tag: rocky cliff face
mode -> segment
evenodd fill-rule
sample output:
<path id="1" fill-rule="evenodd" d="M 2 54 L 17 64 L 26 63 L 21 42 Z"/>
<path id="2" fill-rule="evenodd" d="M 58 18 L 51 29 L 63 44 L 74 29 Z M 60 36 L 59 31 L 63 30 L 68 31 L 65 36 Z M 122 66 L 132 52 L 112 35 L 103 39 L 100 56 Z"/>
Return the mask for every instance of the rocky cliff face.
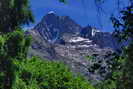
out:
<path id="1" fill-rule="evenodd" d="M 108 32 L 100 32 L 102 31 L 95 29 L 97 28 L 93 28 L 90 26 L 86 26 L 88 27 L 85 27 L 81 30 L 80 35 L 81 37 L 91 39 L 94 43 L 98 45 L 102 48 L 110 48 L 114 50 L 120 49 L 120 45 L 116 38 L 114 37 L 112 33 Z"/>
<path id="2" fill-rule="evenodd" d="M 81 26 L 77 24 L 71 19 L 67 16 L 58 16 L 53 12 L 48 13 L 46 16 L 44 16 L 41 22 L 34 27 L 34 30 L 37 30 L 39 33 L 43 38 L 44 39 L 52 43 L 60 42 L 61 38 L 65 33 L 74 34 L 78 34 L 80 32 L 81 28 Z"/>
<path id="3" fill-rule="evenodd" d="M 86 77 L 88 79 L 99 81 L 104 79 L 111 71 L 110 72 L 111 67 L 107 65 L 109 60 L 110 62 L 113 57 L 112 55 L 117 47 L 114 47 L 117 46 L 117 43 L 110 33 L 106 32 L 101 32 L 95 28 L 88 26 L 84 28 L 83 28 L 67 16 L 57 16 L 55 13 L 51 12 L 44 16 L 42 20 L 42 21 L 35 26 L 32 30 L 28 31 L 28 34 L 31 34 L 33 37 L 33 42 L 29 51 L 29 57 L 34 56 L 32 55 L 41 57 L 45 59 L 57 61 L 61 61 L 68 65 L 75 73 L 79 73 Z M 93 69 L 93 65 L 94 67 L 95 65 L 99 65 L 97 67 Z M 113 41 L 114 43 L 115 41 L 115 45 L 114 45 Z"/>

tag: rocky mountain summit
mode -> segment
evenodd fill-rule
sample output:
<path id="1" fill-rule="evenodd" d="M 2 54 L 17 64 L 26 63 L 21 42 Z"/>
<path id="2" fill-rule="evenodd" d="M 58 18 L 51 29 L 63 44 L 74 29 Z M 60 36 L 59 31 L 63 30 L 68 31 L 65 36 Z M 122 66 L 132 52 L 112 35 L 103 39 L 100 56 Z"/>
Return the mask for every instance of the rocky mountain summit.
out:
<path id="1" fill-rule="evenodd" d="M 38 56 L 48 60 L 59 61 L 63 62 L 69 66 L 75 73 L 75 74 L 79 73 L 84 76 L 86 77 L 86 79 L 98 81 L 103 80 L 111 71 L 111 67 L 107 64 L 113 59 L 113 55 L 112 54 L 119 48 L 118 44 L 116 40 L 112 35 L 111 33 L 107 32 L 102 32 L 99 30 L 90 26 L 84 27 L 83 27 L 79 25 L 69 17 L 67 16 L 59 16 L 57 15 L 52 11 L 47 14 L 47 15 L 43 17 L 42 21 L 39 23 L 32 29 L 27 32 L 28 34 L 32 35 L 33 39 L 33 41 L 31 47 L 29 51 L 29 57 L 33 56 Z"/>

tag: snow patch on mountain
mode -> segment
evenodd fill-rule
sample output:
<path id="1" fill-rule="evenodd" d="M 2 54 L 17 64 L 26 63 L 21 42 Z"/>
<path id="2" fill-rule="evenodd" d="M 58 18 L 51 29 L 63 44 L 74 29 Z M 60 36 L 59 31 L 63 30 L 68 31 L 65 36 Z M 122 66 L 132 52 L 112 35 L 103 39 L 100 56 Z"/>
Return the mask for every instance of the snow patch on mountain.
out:
<path id="1" fill-rule="evenodd" d="M 70 39 L 69 42 L 75 42 L 73 43 L 78 42 L 82 42 L 80 41 L 89 42 L 93 42 L 90 40 L 85 38 L 79 37 L 74 37 Z"/>
<path id="2" fill-rule="evenodd" d="M 53 11 L 49 11 L 48 14 L 55 14 L 55 12 Z"/>

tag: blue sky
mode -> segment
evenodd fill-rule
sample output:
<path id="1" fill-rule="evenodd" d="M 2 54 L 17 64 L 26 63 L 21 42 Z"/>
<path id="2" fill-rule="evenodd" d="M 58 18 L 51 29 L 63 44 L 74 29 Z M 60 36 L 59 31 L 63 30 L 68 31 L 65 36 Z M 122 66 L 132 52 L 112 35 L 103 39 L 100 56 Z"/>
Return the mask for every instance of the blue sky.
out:
<path id="1" fill-rule="evenodd" d="M 118 14 L 115 12 L 117 12 L 116 8 L 117 8 L 115 5 L 116 1 L 115 3 L 116 0 L 104 0 L 108 2 L 105 2 L 105 4 L 103 4 L 103 7 L 105 12 L 100 14 L 98 14 L 97 9 L 95 5 L 94 0 L 67 0 L 67 2 L 66 4 L 58 2 L 58 0 L 30 0 L 31 8 L 33 12 L 34 17 L 36 22 L 29 27 L 32 27 L 40 21 L 44 15 L 45 15 L 50 11 L 55 11 L 56 14 L 62 16 L 70 16 L 70 18 L 71 18 L 76 22 L 82 26 L 83 26 L 83 27 L 88 25 L 88 24 L 97 28 L 101 29 L 103 31 L 112 31 L 113 29 L 111 22 L 109 18 L 112 13 Z M 124 4 L 127 3 L 128 0 L 121 0 L 119 1 L 124 1 L 123 5 Z"/>

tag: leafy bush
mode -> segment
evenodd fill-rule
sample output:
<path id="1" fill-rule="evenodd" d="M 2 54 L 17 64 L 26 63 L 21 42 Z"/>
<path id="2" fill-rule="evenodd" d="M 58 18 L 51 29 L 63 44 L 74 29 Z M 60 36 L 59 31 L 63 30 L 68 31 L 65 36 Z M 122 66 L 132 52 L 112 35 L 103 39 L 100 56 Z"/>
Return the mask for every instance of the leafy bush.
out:
<path id="1" fill-rule="evenodd" d="M 74 76 L 66 66 L 63 65 L 65 64 L 58 62 L 52 62 L 44 60 L 38 59 L 40 58 L 35 58 L 29 59 L 28 60 L 21 62 L 17 61 L 13 62 L 17 65 L 18 71 L 16 73 L 16 78 L 15 82 L 13 86 L 13 89 L 94 89 L 88 82 L 81 77 L 74 77 Z"/>

